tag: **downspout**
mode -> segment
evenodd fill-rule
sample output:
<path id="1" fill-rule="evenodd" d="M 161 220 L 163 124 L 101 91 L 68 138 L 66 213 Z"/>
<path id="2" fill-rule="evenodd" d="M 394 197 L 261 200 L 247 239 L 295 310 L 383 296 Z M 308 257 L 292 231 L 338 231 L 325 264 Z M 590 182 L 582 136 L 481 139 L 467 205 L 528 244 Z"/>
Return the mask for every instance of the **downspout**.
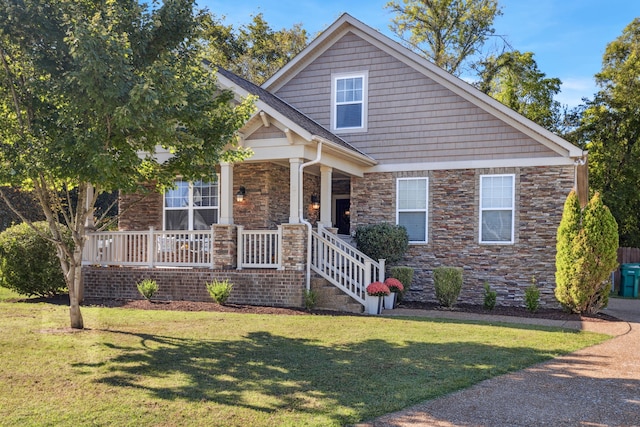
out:
<path id="1" fill-rule="evenodd" d="M 299 216 L 300 222 L 306 225 L 308 234 L 307 239 L 307 251 L 306 274 L 306 290 L 309 291 L 310 289 L 311 267 L 310 269 L 311 260 L 312 238 L 312 227 L 311 223 L 304 219 L 303 214 L 304 199 L 303 182 L 303 171 L 306 167 L 320 162 L 322 154 L 322 141 L 313 136 L 312 140 L 316 139 L 318 142 L 317 151 L 317 155 L 315 159 L 308 162 L 304 163 L 299 166 L 299 175 L 298 190 L 299 200 L 298 199 Z"/>

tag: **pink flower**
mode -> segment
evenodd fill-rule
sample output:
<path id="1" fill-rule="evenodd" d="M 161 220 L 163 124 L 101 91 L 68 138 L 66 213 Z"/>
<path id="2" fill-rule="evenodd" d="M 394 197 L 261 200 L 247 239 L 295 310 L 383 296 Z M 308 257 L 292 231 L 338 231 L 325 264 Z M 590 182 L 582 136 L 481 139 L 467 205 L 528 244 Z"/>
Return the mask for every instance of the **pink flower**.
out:
<path id="1" fill-rule="evenodd" d="M 404 288 L 402 284 L 398 279 L 394 278 L 387 278 L 384 283 L 389 289 L 392 292 L 401 292 L 405 289 Z"/>
<path id="2" fill-rule="evenodd" d="M 390 289 L 383 283 L 378 281 L 372 283 L 367 286 L 366 290 L 368 295 L 373 296 L 386 296 L 390 294 Z"/>

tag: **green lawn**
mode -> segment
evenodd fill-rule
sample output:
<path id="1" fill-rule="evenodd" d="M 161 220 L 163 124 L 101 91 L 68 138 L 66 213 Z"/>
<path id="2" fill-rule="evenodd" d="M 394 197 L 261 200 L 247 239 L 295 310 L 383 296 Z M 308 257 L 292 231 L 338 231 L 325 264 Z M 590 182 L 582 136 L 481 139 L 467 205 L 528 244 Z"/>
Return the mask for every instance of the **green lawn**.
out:
<path id="1" fill-rule="evenodd" d="M 81 425 L 128 426 L 261 426 L 342 425 L 365 420 L 461 389 L 493 376 L 512 371 L 606 340 L 607 336 L 531 327 L 503 326 L 408 318 L 341 316 L 286 316 L 129 310 L 88 307 L 83 309 L 86 331 L 71 333 L 63 331 L 68 324 L 68 307 L 46 304 L 0 302 L 0 423 L 4 426 L 77 426 Z"/>

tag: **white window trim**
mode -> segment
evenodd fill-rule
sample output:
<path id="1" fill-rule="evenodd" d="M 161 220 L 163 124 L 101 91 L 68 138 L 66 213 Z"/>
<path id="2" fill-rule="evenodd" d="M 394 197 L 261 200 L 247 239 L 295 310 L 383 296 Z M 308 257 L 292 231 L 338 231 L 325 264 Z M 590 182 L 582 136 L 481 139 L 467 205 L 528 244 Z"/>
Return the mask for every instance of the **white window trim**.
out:
<path id="1" fill-rule="evenodd" d="M 194 190 L 193 182 L 188 181 L 188 205 L 185 207 L 166 207 L 166 191 L 163 195 L 163 214 L 162 218 L 163 224 L 163 231 L 166 231 L 166 211 L 181 211 L 188 210 L 188 229 L 183 231 L 193 231 L 193 220 L 194 216 L 193 214 L 195 210 L 203 210 L 212 209 L 218 211 L 216 216 L 219 222 L 220 214 L 220 188 L 219 181 L 208 183 L 211 184 L 216 185 L 217 199 L 218 202 L 216 206 L 196 207 L 193 200 L 194 194 L 193 188 Z M 176 181 L 181 180 L 179 177 Z"/>
<path id="2" fill-rule="evenodd" d="M 332 74 L 331 97 L 331 130 L 335 133 L 367 132 L 368 122 L 368 70 L 350 73 L 338 73 Z M 337 104 L 336 100 L 337 82 L 338 80 L 348 78 L 357 78 L 359 77 L 363 79 L 362 119 L 362 126 L 358 127 L 351 127 L 337 128 Z"/>
<path id="3" fill-rule="evenodd" d="M 479 208 L 478 238 L 479 244 L 496 245 L 514 245 L 515 239 L 514 240 L 516 224 L 515 223 L 515 187 L 516 183 L 515 178 L 515 174 L 492 174 L 490 175 L 481 175 L 479 183 L 479 202 L 478 200 Z M 491 208 L 484 209 L 482 205 L 483 188 L 482 181 L 485 178 L 491 178 L 494 177 L 510 177 L 512 181 L 511 208 Z M 511 210 L 511 232 L 510 241 L 482 241 L 483 210 L 491 211 L 504 210 Z"/>
<path id="4" fill-rule="evenodd" d="M 411 177 L 407 178 L 396 178 L 396 225 L 399 225 L 400 212 L 425 212 L 425 239 L 422 241 L 409 241 L 410 244 L 424 244 L 428 243 L 429 237 L 429 230 L 428 226 L 429 222 L 429 181 L 428 177 Z M 423 180 L 426 182 L 425 191 L 425 209 L 399 209 L 399 197 L 400 193 L 399 189 L 401 181 L 409 181 L 412 180 Z"/>

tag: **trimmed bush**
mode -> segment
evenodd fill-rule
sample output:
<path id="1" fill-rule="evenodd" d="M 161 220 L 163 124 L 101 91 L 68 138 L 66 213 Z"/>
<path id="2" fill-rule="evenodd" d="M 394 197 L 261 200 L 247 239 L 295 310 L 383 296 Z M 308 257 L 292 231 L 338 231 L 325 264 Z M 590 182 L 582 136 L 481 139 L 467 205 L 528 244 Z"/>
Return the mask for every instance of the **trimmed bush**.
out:
<path id="1" fill-rule="evenodd" d="M 557 235 L 556 276 L 555 297 L 566 309 L 576 313 L 597 313 L 602 307 L 606 307 L 611 284 L 610 275 L 618 266 L 617 258 L 618 240 L 618 227 L 613 216 L 607 207 L 603 204 L 599 194 L 595 194 L 584 209 L 580 209 L 577 196 L 573 190 L 569 195 L 565 204 L 562 218 Z"/>
<path id="2" fill-rule="evenodd" d="M 497 297 L 497 293 L 491 289 L 489 283 L 485 282 L 484 285 L 484 308 L 488 310 L 492 310 L 495 308 Z"/>
<path id="3" fill-rule="evenodd" d="M 384 223 L 378 224 L 361 226 L 356 229 L 355 239 L 358 249 L 374 260 L 385 259 L 387 264 L 392 264 L 401 260 L 408 247 L 408 235 L 405 228 L 401 226 Z"/>
<path id="4" fill-rule="evenodd" d="M 153 296 L 159 289 L 157 284 L 155 280 L 149 279 L 145 279 L 137 284 L 137 288 L 140 293 L 145 299 L 150 300 Z"/>
<path id="5" fill-rule="evenodd" d="M 436 298 L 442 306 L 450 308 L 454 306 L 458 298 L 461 291 L 463 280 L 463 272 L 462 268 L 452 267 L 438 267 L 433 270 L 433 275 Z"/>
<path id="6" fill-rule="evenodd" d="M 22 295 L 30 296 L 47 297 L 66 292 L 67 287 L 57 254 L 55 245 L 37 233 L 26 222 L 11 227 L 0 234 L 0 286 L 10 289 Z M 37 222 L 33 224 L 39 232 L 45 235 L 50 235 L 49 229 L 46 222 Z"/>
<path id="7" fill-rule="evenodd" d="M 210 283 L 206 283 L 206 288 L 213 300 L 220 305 L 224 305 L 229 297 L 233 286 L 226 278 L 224 281 L 219 281 L 215 278 L 214 281 Z"/>
<path id="8" fill-rule="evenodd" d="M 410 267 L 404 266 L 394 266 L 390 268 L 390 276 L 397 279 L 402 283 L 404 288 L 402 292 L 398 293 L 397 297 L 400 302 L 411 286 L 414 274 L 414 269 Z"/>

